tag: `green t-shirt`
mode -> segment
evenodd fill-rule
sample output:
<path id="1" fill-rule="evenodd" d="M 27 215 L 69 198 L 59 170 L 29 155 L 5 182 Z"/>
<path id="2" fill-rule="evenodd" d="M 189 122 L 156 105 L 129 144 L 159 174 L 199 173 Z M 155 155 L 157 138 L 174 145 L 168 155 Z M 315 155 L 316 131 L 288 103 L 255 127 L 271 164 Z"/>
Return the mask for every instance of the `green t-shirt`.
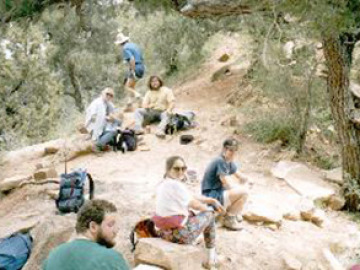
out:
<path id="1" fill-rule="evenodd" d="M 112 249 L 107 248 L 89 240 L 83 239 L 78 239 L 71 242 L 63 244 L 59 246 L 51 252 L 49 256 L 43 265 L 43 270 L 93 270 L 97 269 L 106 270 L 128 270 L 130 269 L 122 255 Z"/>

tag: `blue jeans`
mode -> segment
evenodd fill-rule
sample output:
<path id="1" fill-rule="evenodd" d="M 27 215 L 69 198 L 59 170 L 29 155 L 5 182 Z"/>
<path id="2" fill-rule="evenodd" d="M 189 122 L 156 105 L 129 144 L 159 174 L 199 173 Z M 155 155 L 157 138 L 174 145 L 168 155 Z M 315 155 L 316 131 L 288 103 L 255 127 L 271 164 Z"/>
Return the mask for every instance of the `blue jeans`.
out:
<path id="1" fill-rule="evenodd" d="M 115 131 L 104 131 L 100 137 L 98 139 L 96 143 L 96 146 L 102 148 L 110 143 L 115 137 L 118 133 L 116 129 Z"/>

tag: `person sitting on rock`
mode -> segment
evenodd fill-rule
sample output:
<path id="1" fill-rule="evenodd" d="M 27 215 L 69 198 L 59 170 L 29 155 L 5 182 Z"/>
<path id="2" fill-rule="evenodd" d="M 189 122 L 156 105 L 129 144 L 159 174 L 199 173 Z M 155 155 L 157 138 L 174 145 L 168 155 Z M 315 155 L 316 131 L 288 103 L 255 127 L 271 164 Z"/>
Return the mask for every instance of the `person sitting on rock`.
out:
<path id="1" fill-rule="evenodd" d="M 99 150 L 103 149 L 110 144 L 118 134 L 119 131 L 122 124 L 123 117 L 123 113 L 119 109 L 115 109 L 114 112 L 109 114 L 106 118 L 107 121 L 104 130 L 102 134 L 99 138 L 96 143 L 96 147 L 98 151 Z"/>
<path id="2" fill-rule="evenodd" d="M 77 215 L 76 230 L 77 234 L 77 238 L 70 242 L 62 244 L 50 252 L 48 257 L 43 264 L 43 270 L 92 270 L 96 269 L 109 270 L 126 270 L 130 269 L 127 263 L 121 254 L 112 249 L 116 244 L 115 239 L 118 231 L 117 218 L 117 209 L 114 204 L 104 200 L 92 200 L 86 202 L 80 209 Z"/>
<path id="3" fill-rule="evenodd" d="M 166 160 L 166 170 L 164 178 L 157 188 L 156 195 L 156 210 L 155 215 L 152 219 L 159 230 L 158 234 L 162 238 L 173 243 L 186 244 L 191 244 L 203 233 L 208 254 L 208 260 L 202 264 L 207 268 L 215 267 L 217 263 L 215 247 L 215 219 L 214 212 L 215 210 L 220 212 L 224 211 L 220 203 L 215 199 L 202 196 L 194 197 L 190 194 L 187 188 L 183 182 L 185 178 L 185 173 L 187 168 L 184 159 L 179 156 L 172 156 Z M 192 209 L 200 211 L 196 216 L 188 209 Z"/>
<path id="4" fill-rule="evenodd" d="M 245 188 L 233 184 L 233 181 L 244 183 L 247 182 L 247 177 L 240 173 L 234 161 L 239 144 L 237 140 L 231 138 L 223 141 L 223 149 L 221 155 L 217 157 L 207 166 L 201 185 L 202 195 L 214 198 L 221 202 L 226 210 L 226 214 L 223 219 L 223 226 L 231 230 L 240 230 L 242 226 L 237 222 L 242 220 L 241 212 L 248 196 Z"/>
<path id="5" fill-rule="evenodd" d="M 145 95 L 143 102 L 143 108 L 136 109 L 135 114 L 135 130 L 136 134 L 144 134 L 142 127 L 145 118 L 149 123 L 161 121 L 156 132 L 156 136 L 163 138 L 165 137 L 165 127 L 168 122 L 169 116 L 172 114 L 175 102 L 175 98 L 173 92 L 170 88 L 163 86 L 163 81 L 157 76 L 151 76 L 149 80 L 148 85 L 149 89 Z"/>
<path id="6" fill-rule="evenodd" d="M 112 102 L 114 95 L 114 90 L 111 88 L 105 88 L 102 92 L 100 96 L 93 101 L 86 110 L 86 114 L 85 127 L 91 136 L 92 140 L 95 142 L 94 147 L 94 151 L 96 152 L 105 150 L 105 146 L 110 142 L 112 138 L 105 130 L 108 121 L 113 121 L 109 115 L 114 112 L 114 106 Z"/>

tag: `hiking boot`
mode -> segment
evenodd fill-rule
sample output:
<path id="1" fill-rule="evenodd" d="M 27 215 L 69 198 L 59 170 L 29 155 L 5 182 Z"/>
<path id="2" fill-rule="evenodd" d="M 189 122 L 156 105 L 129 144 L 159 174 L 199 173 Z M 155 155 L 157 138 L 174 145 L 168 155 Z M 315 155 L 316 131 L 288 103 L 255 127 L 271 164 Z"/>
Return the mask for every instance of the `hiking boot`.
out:
<path id="1" fill-rule="evenodd" d="M 237 220 L 236 216 L 225 216 L 223 220 L 223 227 L 224 227 L 230 230 L 237 231 L 242 229 L 240 225 Z"/>
<path id="2" fill-rule="evenodd" d="M 166 136 L 167 135 L 163 132 L 165 131 L 157 131 L 155 135 L 159 138 L 164 139 Z"/>

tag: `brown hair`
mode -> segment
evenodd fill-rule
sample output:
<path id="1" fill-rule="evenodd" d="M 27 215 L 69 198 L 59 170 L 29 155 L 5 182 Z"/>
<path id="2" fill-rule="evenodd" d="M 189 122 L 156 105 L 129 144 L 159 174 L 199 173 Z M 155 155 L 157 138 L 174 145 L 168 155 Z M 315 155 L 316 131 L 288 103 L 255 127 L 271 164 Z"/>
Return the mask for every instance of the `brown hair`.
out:
<path id="1" fill-rule="evenodd" d="M 82 233 L 86 232 L 89 228 L 91 220 L 92 221 L 93 221 L 100 225 L 103 221 L 106 214 L 116 212 L 117 210 L 116 206 L 112 203 L 108 201 L 104 200 L 92 200 L 85 202 L 85 203 L 80 209 L 77 215 L 77 219 L 76 226 L 75 228 L 77 233 Z"/>
<path id="2" fill-rule="evenodd" d="M 161 78 L 160 77 L 156 75 L 152 75 L 149 79 L 148 84 L 149 89 L 154 90 L 154 89 L 151 85 L 152 80 L 156 78 L 159 82 L 160 84 L 159 88 L 163 86 L 163 82 Z"/>
<path id="3" fill-rule="evenodd" d="M 166 164 L 164 178 L 168 175 L 167 174 L 172 168 L 174 164 L 177 160 L 181 160 L 185 165 L 185 163 L 184 159 L 180 156 L 173 156 L 169 157 L 166 161 Z"/>

